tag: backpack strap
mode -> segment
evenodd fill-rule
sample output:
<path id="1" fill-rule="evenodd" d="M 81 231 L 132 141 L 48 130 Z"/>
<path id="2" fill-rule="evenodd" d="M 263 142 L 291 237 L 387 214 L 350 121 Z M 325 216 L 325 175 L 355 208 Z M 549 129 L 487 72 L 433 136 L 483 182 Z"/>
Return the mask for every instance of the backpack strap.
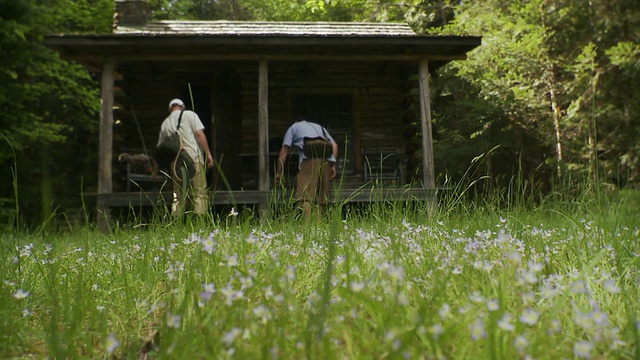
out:
<path id="1" fill-rule="evenodd" d="M 181 123 L 181 119 L 183 114 L 185 110 L 182 110 L 179 116 L 178 123 L 176 130 L 177 131 L 179 130 Z"/>

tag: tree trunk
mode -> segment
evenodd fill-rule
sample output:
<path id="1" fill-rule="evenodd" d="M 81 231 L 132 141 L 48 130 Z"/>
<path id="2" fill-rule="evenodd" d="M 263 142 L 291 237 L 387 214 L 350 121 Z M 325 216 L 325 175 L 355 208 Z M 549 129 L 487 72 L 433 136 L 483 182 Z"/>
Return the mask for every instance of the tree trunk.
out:
<path id="1" fill-rule="evenodd" d="M 591 115 L 589 125 L 589 138 L 588 142 L 589 150 L 589 171 L 590 171 L 592 180 L 596 183 L 598 182 L 598 160 L 597 137 L 597 124 L 595 104 L 595 96 L 596 96 L 600 73 L 596 72 L 594 77 L 592 79 L 592 89 L 591 93 L 592 107 Z"/>
<path id="2" fill-rule="evenodd" d="M 43 144 L 39 150 L 40 154 L 40 189 L 41 195 L 40 199 L 42 222 L 46 223 L 52 213 L 53 194 L 52 187 L 52 175 L 50 169 L 51 153 L 48 144 Z"/>
<path id="3" fill-rule="evenodd" d="M 488 178 L 488 185 L 487 190 L 488 194 L 492 194 L 495 190 L 497 185 L 496 176 L 493 153 L 492 151 L 488 151 L 486 158 L 486 174 Z"/>
<path id="4" fill-rule="evenodd" d="M 563 174 L 562 170 L 563 166 L 563 148 L 562 141 L 561 118 L 561 109 L 558 103 L 557 96 L 556 92 L 552 84 L 549 84 L 550 91 L 549 89 L 553 118 L 556 144 L 555 148 L 556 148 L 557 175 L 560 178 Z"/>

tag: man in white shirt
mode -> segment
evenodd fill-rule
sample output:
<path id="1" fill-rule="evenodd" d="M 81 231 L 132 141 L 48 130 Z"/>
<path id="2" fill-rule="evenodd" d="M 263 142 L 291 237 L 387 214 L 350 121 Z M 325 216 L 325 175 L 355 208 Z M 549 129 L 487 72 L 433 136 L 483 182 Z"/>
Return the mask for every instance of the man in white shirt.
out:
<path id="1" fill-rule="evenodd" d="M 182 146 L 182 151 L 195 163 L 195 174 L 190 180 L 188 184 L 183 184 L 182 177 L 179 173 L 180 165 L 176 160 L 171 165 L 171 175 L 174 185 L 174 197 L 172 205 L 172 214 L 177 215 L 184 213 L 188 201 L 193 204 L 193 210 L 196 214 L 203 215 L 207 212 L 206 168 L 211 169 L 214 164 L 214 158 L 209 148 L 202 121 L 194 111 L 186 110 L 182 100 L 177 98 L 170 101 L 169 106 L 170 115 L 162 122 L 159 134 L 158 145 L 178 130 Z M 152 176 L 157 176 L 159 165 L 154 161 Z M 193 195 L 190 200 L 188 195 Z"/>

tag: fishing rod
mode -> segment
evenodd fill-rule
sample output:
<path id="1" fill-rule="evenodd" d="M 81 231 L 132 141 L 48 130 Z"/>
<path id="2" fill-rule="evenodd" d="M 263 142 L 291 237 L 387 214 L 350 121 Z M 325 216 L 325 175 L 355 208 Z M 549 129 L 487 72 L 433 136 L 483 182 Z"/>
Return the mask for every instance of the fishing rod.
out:
<path id="1" fill-rule="evenodd" d="M 151 159 L 150 159 L 146 145 L 143 134 L 142 135 L 141 127 L 137 118 L 133 105 L 133 103 L 130 96 L 127 96 L 127 97 L 133 118 L 136 125 L 138 134 L 140 138 L 144 153 L 147 159 L 148 164 L 150 167 L 152 166 Z"/>

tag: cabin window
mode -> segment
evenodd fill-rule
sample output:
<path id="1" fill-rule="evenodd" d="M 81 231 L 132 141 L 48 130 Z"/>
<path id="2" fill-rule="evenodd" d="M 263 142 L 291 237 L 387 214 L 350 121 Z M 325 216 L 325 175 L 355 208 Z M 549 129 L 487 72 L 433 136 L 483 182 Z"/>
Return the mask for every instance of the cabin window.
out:
<path id="1" fill-rule="evenodd" d="M 351 94 L 337 93 L 305 93 L 293 95 L 291 107 L 292 111 L 292 117 L 294 121 L 305 120 L 312 121 L 322 125 L 327 129 L 339 146 L 338 170 L 347 173 L 354 173 L 354 152 L 352 139 L 353 131 L 353 97 Z"/>
<path id="2" fill-rule="evenodd" d="M 304 119 L 312 121 L 321 124 L 329 129 L 346 129 L 352 127 L 352 96 L 349 94 L 298 94 L 293 96 L 292 111 L 293 119 L 297 121 Z"/>

